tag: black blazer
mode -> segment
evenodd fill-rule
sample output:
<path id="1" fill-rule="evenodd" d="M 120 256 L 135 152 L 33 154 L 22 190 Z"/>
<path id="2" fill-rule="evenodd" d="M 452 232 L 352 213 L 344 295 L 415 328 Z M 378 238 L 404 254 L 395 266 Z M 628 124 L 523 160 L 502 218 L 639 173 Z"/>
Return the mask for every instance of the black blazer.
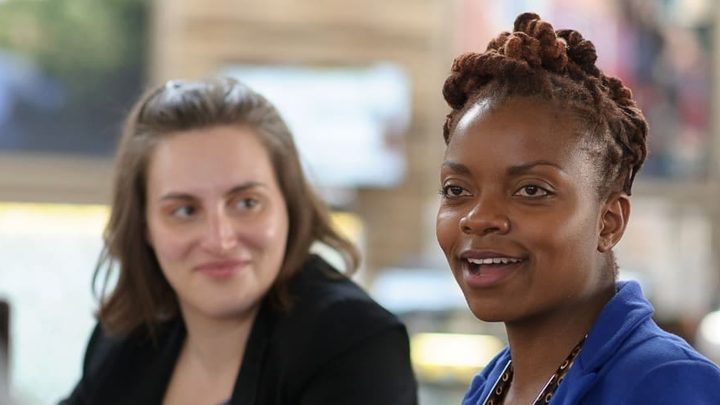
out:
<path id="1" fill-rule="evenodd" d="M 284 404 L 327 405 L 400 405 L 417 403 L 417 387 L 410 363 L 408 337 L 404 325 L 394 316 L 377 304 L 357 285 L 337 272 L 317 255 L 312 257 L 289 284 L 294 306 L 286 314 L 275 311 L 264 301 L 252 328 L 240 370 L 229 403 L 235 405 L 279 405 Z M 156 344 L 136 333 L 123 338 L 111 338 L 98 325 L 90 338 L 85 358 L 82 379 L 62 405 L 161 404 L 186 334 L 183 322 L 179 318 L 163 325 Z"/>

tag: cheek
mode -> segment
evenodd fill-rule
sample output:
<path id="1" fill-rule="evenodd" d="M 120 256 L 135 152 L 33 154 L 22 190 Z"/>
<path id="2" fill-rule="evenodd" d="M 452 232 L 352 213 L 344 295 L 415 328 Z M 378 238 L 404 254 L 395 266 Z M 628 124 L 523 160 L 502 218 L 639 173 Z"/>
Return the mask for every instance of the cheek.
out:
<path id="1" fill-rule="evenodd" d="M 148 228 L 148 238 L 150 245 L 153 249 L 158 260 L 163 268 L 172 263 L 181 260 L 187 255 L 191 242 L 186 232 L 180 232 L 155 223 L 150 222 Z"/>
<path id="2" fill-rule="evenodd" d="M 439 246 L 448 256 L 455 242 L 459 228 L 458 224 L 458 220 L 453 212 L 440 209 L 436 218 L 436 236 Z"/>
<path id="3" fill-rule="evenodd" d="M 288 234 L 289 222 L 286 211 L 277 210 L 264 216 L 261 221 L 257 221 L 246 228 L 244 233 L 246 242 L 258 248 L 264 248 L 276 250 L 280 248 L 284 252 Z"/>
<path id="4" fill-rule="evenodd" d="M 580 262 L 593 256 L 597 243 L 596 224 L 591 215 L 586 212 L 571 217 L 557 218 L 552 221 L 545 222 L 543 226 L 537 224 L 533 230 L 534 240 L 537 246 L 541 247 L 538 251 L 546 254 L 548 259 L 568 263 L 571 267 L 584 266 Z"/>

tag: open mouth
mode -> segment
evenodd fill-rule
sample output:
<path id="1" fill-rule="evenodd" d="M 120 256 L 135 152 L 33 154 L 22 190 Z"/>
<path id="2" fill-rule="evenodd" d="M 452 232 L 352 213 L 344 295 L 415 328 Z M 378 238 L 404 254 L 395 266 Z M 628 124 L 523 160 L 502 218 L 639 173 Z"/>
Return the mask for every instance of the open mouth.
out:
<path id="1" fill-rule="evenodd" d="M 489 258 L 478 259 L 470 258 L 466 259 L 469 271 L 473 274 L 479 274 L 483 270 L 491 270 L 495 269 L 498 270 L 521 263 L 525 260 L 523 259 L 508 257 L 493 257 Z"/>

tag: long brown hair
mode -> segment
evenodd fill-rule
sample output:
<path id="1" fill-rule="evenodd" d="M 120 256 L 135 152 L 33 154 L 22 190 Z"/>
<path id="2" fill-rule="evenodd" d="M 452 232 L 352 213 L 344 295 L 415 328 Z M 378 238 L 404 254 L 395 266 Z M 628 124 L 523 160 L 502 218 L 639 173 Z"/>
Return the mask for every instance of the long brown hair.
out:
<path id="1" fill-rule="evenodd" d="M 100 294 L 101 300 L 98 316 L 105 329 L 112 334 L 125 334 L 141 329 L 152 335 L 158 323 L 178 315 L 178 303 L 175 293 L 163 275 L 153 250 L 147 242 L 145 217 L 147 168 L 154 146 L 164 138 L 178 132 L 223 125 L 242 125 L 252 129 L 268 151 L 275 174 L 286 202 L 289 221 L 289 231 L 284 260 L 278 276 L 268 294 L 275 309 L 286 309 L 291 303 L 286 284 L 308 258 L 311 244 L 316 241 L 322 242 L 336 249 L 344 258 L 347 272 L 355 271 L 359 262 L 359 254 L 353 244 L 336 232 L 332 227 L 326 205 L 321 201 L 306 180 L 291 133 L 276 109 L 268 100 L 237 80 L 221 77 L 192 82 L 172 81 L 148 91 L 134 106 L 126 121 L 117 152 L 110 218 L 104 233 L 104 247 L 94 274 L 93 284 L 96 288 L 98 279 L 102 272 L 105 276 Z M 109 294 L 104 290 L 113 271 L 117 271 L 117 282 Z"/>

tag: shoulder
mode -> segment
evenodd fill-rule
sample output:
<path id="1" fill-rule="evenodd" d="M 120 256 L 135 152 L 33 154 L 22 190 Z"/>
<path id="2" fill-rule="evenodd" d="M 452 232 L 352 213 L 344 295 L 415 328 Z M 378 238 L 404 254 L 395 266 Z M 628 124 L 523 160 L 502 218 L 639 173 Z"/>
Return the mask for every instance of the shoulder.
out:
<path id="1" fill-rule="evenodd" d="M 109 333 L 104 329 L 101 323 L 97 324 L 89 340 L 83 365 L 84 371 L 94 375 L 99 374 L 101 370 L 106 370 L 108 364 L 121 365 L 137 357 L 149 360 L 147 356 L 155 352 L 159 352 L 179 338 L 184 337 L 184 328 L 179 318 L 167 322 L 158 324 L 155 337 L 153 338 L 145 332 L 138 330 L 125 335 L 116 336 Z M 121 359 L 125 361 L 119 363 Z"/>
<path id="2" fill-rule="evenodd" d="M 653 320 L 648 320 L 638 327 L 636 331 L 628 337 L 624 344 L 619 346 L 616 353 L 613 357 L 614 369 L 621 370 L 633 375 L 642 375 L 652 369 L 659 368 L 671 364 L 684 364 L 688 365 L 695 364 L 699 366 L 713 366 L 718 369 L 713 363 L 698 352 L 684 340 L 678 336 L 667 332 L 658 327 Z"/>
<path id="3" fill-rule="evenodd" d="M 96 402 L 103 390 L 104 382 L 112 379 L 111 375 L 114 370 L 110 365 L 118 363 L 118 361 L 125 357 L 124 353 L 128 343 L 126 338 L 114 338 L 107 334 L 103 329 L 101 324 L 97 323 L 91 335 L 86 348 L 83 365 L 81 379 L 78 383 L 69 397 L 59 403 L 66 405 L 84 404 Z"/>
<path id="4" fill-rule="evenodd" d="M 601 382 L 596 393 L 609 398 L 614 397 L 633 398 L 626 403 L 642 403 L 650 400 L 655 404 L 686 403 L 710 404 L 720 403 L 720 368 L 699 353 L 680 337 L 661 330 L 652 320 L 647 320 L 632 333 L 623 344 L 618 347 L 616 352 L 598 372 Z"/>
<path id="5" fill-rule="evenodd" d="M 109 403 L 123 402 L 120 398 L 127 398 L 128 393 L 132 391 L 143 396 L 153 394 L 150 388 L 155 378 L 163 378 L 163 371 L 170 370 L 174 359 L 173 354 L 177 346 L 174 342 L 176 336 L 182 329 L 180 321 L 176 321 L 162 325 L 155 342 L 143 333 L 136 332 L 123 336 L 114 336 L 106 332 L 100 323 L 97 324 L 89 340 L 85 354 L 81 379 L 68 399 L 62 404 Z M 169 363 L 169 368 L 163 366 Z"/>
<path id="6" fill-rule="evenodd" d="M 316 365 L 355 347 L 371 343 L 374 337 L 388 333 L 399 337 L 397 344 L 407 346 L 408 342 L 404 325 L 392 314 L 377 303 L 359 286 L 351 280 L 338 272 L 318 256 L 313 256 L 301 271 L 290 283 L 292 306 L 287 313 L 277 315 L 274 330 L 274 349 L 284 354 L 287 362 L 302 366 Z"/>
<path id="7" fill-rule="evenodd" d="M 95 327 L 88 342 L 83 365 L 83 378 L 89 381 L 102 379 L 103 375 L 110 371 L 109 364 L 116 364 L 121 358 L 126 358 L 129 351 L 138 344 L 134 336 L 112 336 L 106 332 L 99 322 Z"/>
<path id="8" fill-rule="evenodd" d="M 377 303 L 360 287 L 351 280 L 340 274 L 318 257 L 313 257 L 297 277 L 291 281 L 290 290 L 293 301 L 288 313 L 273 313 L 272 331 L 268 346 L 268 363 L 264 369 L 276 378 L 266 388 L 300 403 L 394 404 L 416 404 L 417 387 L 411 367 L 408 336 L 404 325 L 393 315 Z"/>
<path id="9" fill-rule="evenodd" d="M 632 388 L 628 403 L 640 403 L 652 398 L 655 404 L 675 404 L 679 403 L 706 404 L 720 404 L 720 369 L 712 363 L 688 358 L 688 359 L 668 361 L 648 368 L 643 374 L 636 385 Z"/>
<path id="10" fill-rule="evenodd" d="M 359 328 L 379 328 L 399 324 L 398 319 L 372 299 L 367 292 L 350 279 L 336 270 L 321 258 L 317 256 L 312 256 L 302 270 L 290 283 L 289 289 L 292 299 L 292 306 L 290 311 L 280 319 L 287 327 L 296 326 L 306 327 L 310 325 L 325 326 L 339 322 L 348 327 L 355 324 Z"/>

